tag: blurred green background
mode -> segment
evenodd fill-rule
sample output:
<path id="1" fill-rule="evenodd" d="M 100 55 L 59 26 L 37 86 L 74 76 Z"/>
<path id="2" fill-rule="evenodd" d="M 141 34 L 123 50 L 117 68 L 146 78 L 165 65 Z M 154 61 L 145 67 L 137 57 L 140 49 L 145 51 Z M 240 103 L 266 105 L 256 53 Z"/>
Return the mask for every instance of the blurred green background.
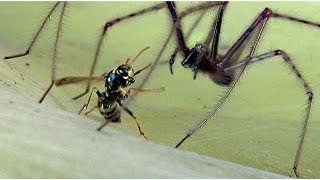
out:
<path id="1" fill-rule="evenodd" d="M 302 124 L 307 97 L 303 89 L 293 74 L 281 58 L 273 58 L 252 65 L 248 69 L 224 106 L 208 124 L 183 144 L 182 148 L 202 154 L 285 175 L 293 175 L 291 170 Z M 166 87 L 165 93 L 155 94 L 139 94 L 128 107 L 139 117 L 148 138 L 158 143 L 174 146 L 213 106 L 226 89 L 215 85 L 208 77 L 199 75 L 196 81 L 192 80 L 192 73 L 181 67 L 179 56 L 174 67 L 174 77 L 169 72 L 168 65 L 158 65 L 145 87 L 150 88 Z M 320 178 L 320 140 L 319 101 L 320 55 L 319 51 L 320 29 L 277 19 L 270 19 L 257 50 L 257 54 L 277 49 L 284 49 L 291 57 L 313 88 L 315 96 L 307 135 L 298 172 L 305 178 Z M 70 2 L 64 22 L 57 66 L 57 77 L 88 75 L 97 40 L 106 21 L 154 4 L 157 2 Z M 99 75 L 122 63 L 128 57 L 134 57 L 139 50 L 148 46 L 152 47 L 134 64 L 137 69 L 148 63 L 153 62 L 169 32 L 171 23 L 167 11 L 163 10 L 120 23 L 109 30 L 105 39 L 95 73 Z M 53 15 L 49 23 L 32 52 L 29 56 L 1 63 L 0 80 L 29 96 L 34 97 L 35 104 L 50 83 L 51 61 L 57 21 L 60 8 Z M 34 34 L 37 28 L 52 6 L 54 2 L 0 2 L 0 58 L 23 51 Z M 230 2 L 225 13 L 220 48 L 222 52 L 233 44 L 245 29 L 264 8 L 268 7 L 277 12 L 303 18 L 315 22 L 320 22 L 320 2 Z M 85 98 L 75 101 L 70 98 L 82 92 L 85 86 L 81 85 L 72 85 L 60 88 L 54 87 L 44 102 L 54 104 L 68 111 L 75 112 L 80 108 Z M 210 9 L 188 41 L 189 46 L 202 41 L 208 32 L 215 11 Z M 138 136 L 134 121 L 124 112 L 122 123 L 109 125 Z M 165 63 L 176 45 L 173 38 L 160 61 Z M 199 2 L 177 2 L 179 12 Z M 183 27 L 188 28 L 195 18 L 195 14 L 183 20 Z M 89 115 L 96 121 L 105 121 L 97 111 Z M 142 73 L 137 79 L 136 86 L 141 81 Z M 102 89 L 104 83 L 97 83 L 96 86 Z"/>

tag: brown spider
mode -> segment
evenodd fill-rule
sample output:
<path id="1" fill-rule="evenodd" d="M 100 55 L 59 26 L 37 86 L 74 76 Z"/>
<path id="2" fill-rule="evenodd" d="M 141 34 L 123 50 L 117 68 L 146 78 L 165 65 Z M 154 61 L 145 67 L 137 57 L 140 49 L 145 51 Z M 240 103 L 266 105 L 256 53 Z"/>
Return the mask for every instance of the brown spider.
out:
<path id="1" fill-rule="evenodd" d="M 300 177 L 297 171 L 307 130 L 311 107 L 314 96 L 312 89 L 303 76 L 301 72 L 292 61 L 287 52 L 283 50 L 278 49 L 259 55 L 254 55 L 262 34 L 266 26 L 266 24 L 270 18 L 277 18 L 294 22 L 302 23 L 309 26 L 320 28 L 320 23 L 312 22 L 295 17 L 275 12 L 269 8 L 265 8 L 260 14 L 244 32 L 239 38 L 225 54 L 218 54 L 218 48 L 224 11 L 227 7 L 228 2 L 222 2 L 218 7 L 218 12 L 212 27 L 204 43 L 198 43 L 191 48 L 186 45 L 185 39 L 180 21 L 180 18 L 176 11 L 176 7 L 174 2 L 167 2 L 167 6 L 171 16 L 176 32 L 176 38 L 178 43 L 178 47 L 171 57 L 170 61 L 169 61 L 171 73 L 173 73 L 172 66 L 177 52 L 181 52 L 183 59 L 181 65 L 192 70 L 194 74 L 193 79 L 196 79 L 197 73 L 201 72 L 208 75 L 214 83 L 225 86 L 229 86 L 229 88 L 225 94 L 216 105 L 197 126 L 187 133 L 187 135 L 176 145 L 176 149 L 187 139 L 202 127 L 217 111 L 224 103 L 234 88 L 243 73 L 246 69 L 248 64 L 270 58 L 276 56 L 280 56 L 284 61 L 288 65 L 304 88 L 307 98 L 307 105 L 303 122 L 300 139 L 296 152 L 294 163 L 292 168 L 295 176 Z M 237 59 L 238 53 L 243 51 L 244 45 L 249 45 L 249 51 L 244 59 Z M 239 70 L 238 75 L 235 75 L 235 70 Z"/>

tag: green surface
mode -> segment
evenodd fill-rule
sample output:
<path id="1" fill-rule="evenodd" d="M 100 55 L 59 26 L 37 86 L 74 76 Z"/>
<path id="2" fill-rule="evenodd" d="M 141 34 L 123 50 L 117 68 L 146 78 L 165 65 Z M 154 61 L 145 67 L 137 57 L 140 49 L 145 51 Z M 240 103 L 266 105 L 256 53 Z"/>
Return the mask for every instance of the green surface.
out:
<path id="1" fill-rule="evenodd" d="M 281 58 L 274 58 L 250 66 L 237 87 L 215 118 L 185 143 L 183 148 L 191 151 L 285 175 L 291 175 L 291 170 L 301 128 L 306 100 L 304 90 Z M 208 112 L 225 90 L 215 85 L 205 76 L 199 76 L 196 81 L 192 81 L 192 74 L 180 66 L 177 59 L 174 76 L 170 75 L 167 65 L 157 67 L 146 86 L 150 88 L 166 87 L 166 93 L 139 95 L 129 107 L 141 120 L 147 136 L 154 142 L 173 145 Z M 286 50 L 313 88 L 315 95 L 308 132 L 303 151 L 299 171 L 302 177 L 320 178 L 320 148 L 319 93 L 320 85 L 318 79 L 320 75 L 318 66 L 320 62 L 319 43 L 320 29 L 309 27 L 296 23 L 272 19 L 268 22 L 266 30 L 257 51 L 258 54 L 277 49 Z M 58 77 L 88 74 L 94 52 L 95 44 L 105 21 L 128 13 L 152 3 L 144 3 L 74 2 L 68 10 L 63 30 L 62 42 L 59 51 L 59 58 L 57 72 Z M 161 10 L 156 13 L 122 23 L 112 28 L 104 42 L 103 50 L 95 74 L 100 74 L 123 62 L 125 58 L 135 56 L 138 51 L 147 46 L 151 47 L 135 64 L 136 69 L 154 60 L 170 28 L 170 23 L 166 10 Z M 49 83 L 51 68 L 50 58 L 52 53 L 57 14 L 53 14 L 49 25 L 31 55 L 27 57 L 1 63 L 1 80 L 7 84 L 16 87 L 19 91 L 31 96 L 37 101 Z M 53 3 L 41 2 L 32 3 L 20 2 L 0 2 L 0 57 L 16 53 L 25 48 L 41 21 Z M 265 6 L 279 12 L 292 15 L 320 23 L 319 2 L 254 3 L 231 2 L 224 16 L 221 48 L 229 47 Z M 62 88 L 55 88 L 44 102 L 55 104 L 69 111 L 76 112 L 81 106 L 84 100 L 73 101 L 69 99 L 82 91 L 83 86 L 70 86 Z M 211 21 L 209 14 L 187 43 L 192 45 L 196 42 L 202 41 L 206 34 Z M 124 113 L 122 124 L 112 124 L 112 126 L 137 134 L 136 128 L 131 118 Z M 171 40 L 171 45 L 161 59 L 167 61 L 175 43 Z M 104 121 L 100 114 L 96 113 L 89 116 L 98 121 Z M 192 18 L 185 20 L 185 28 L 191 22 Z M 180 10 L 189 5 L 179 3 Z M 27 61 L 31 66 L 26 66 Z"/>
<path id="2" fill-rule="evenodd" d="M 51 104 L 41 104 L 34 102 L 32 98 L 26 96 L 12 87 L 7 87 L 0 83 L 0 89 L 2 96 L 0 96 L 0 145 L 1 149 L 0 158 L 1 161 L 0 178 L 89 178 L 93 179 L 102 178 L 131 178 L 133 179 L 170 178 L 260 178 L 264 179 L 271 178 L 288 178 L 284 176 L 225 161 L 216 159 L 158 144 L 152 142 L 112 128 L 106 128 L 99 132 L 91 130 L 98 126 L 99 122 L 93 122 L 90 118 L 65 111 L 60 109 Z"/>

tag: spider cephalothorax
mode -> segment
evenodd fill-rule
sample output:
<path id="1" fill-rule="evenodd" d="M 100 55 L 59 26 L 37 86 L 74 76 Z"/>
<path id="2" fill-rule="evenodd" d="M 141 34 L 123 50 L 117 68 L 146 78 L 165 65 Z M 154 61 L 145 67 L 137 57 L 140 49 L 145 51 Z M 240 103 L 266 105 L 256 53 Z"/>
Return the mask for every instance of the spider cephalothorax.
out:
<path id="1" fill-rule="evenodd" d="M 195 79 L 200 67 L 202 61 L 206 60 L 208 55 L 208 49 L 205 45 L 201 44 L 197 44 L 189 51 L 189 55 L 188 53 L 185 58 L 181 63 L 185 68 L 190 68 L 194 73 L 194 79 Z"/>
<path id="2" fill-rule="evenodd" d="M 216 65 L 213 61 L 209 61 L 209 53 L 208 48 L 206 45 L 198 43 L 192 49 L 188 51 L 188 54 L 186 54 L 185 59 L 181 62 L 182 66 L 186 68 L 190 68 L 194 73 L 193 79 L 196 79 L 196 77 L 199 71 L 209 76 L 211 80 L 220 85 L 222 85 L 229 86 L 233 80 L 233 71 L 224 71 L 224 69 Z"/>

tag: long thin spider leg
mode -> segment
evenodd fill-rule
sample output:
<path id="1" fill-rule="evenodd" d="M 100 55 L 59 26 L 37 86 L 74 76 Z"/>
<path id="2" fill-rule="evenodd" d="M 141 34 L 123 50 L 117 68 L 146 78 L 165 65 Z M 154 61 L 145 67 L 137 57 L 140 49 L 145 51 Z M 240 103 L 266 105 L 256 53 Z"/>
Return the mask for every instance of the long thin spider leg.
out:
<path id="1" fill-rule="evenodd" d="M 261 21 L 263 19 L 266 17 L 273 17 L 287 20 L 295 22 L 302 23 L 307 25 L 314 26 L 318 28 L 320 28 L 320 23 L 317 23 L 309 21 L 303 19 L 290 16 L 277 13 L 276 13 L 271 10 L 272 9 L 266 8 L 264 10 L 259 16 L 246 31 L 229 50 L 225 55 L 219 64 L 219 66 L 223 67 L 224 68 L 235 52 L 241 45 L 253 30 Z"/>
<path id="2" fill-rule="evenodd" d="M 29 45 L 24 53 L 20 53 L 13 55 L 7 56 L 3 59 L 10 59 L 24 56 L 28 55 L 31 51 L 39 36 L 44 28 L 50 17 L 60 3 L 60 1 L 59 1 L 55 3 L 47 15 L 38 29 L 36 33 L 30 42 Z"/>
<path id="3" fill-rule="evenodd" d="M 226 2 L 220 6 L 219 5 L 219 9 L 217 17 L 215 22 L 216 22 L 214 26 L 213 38 L 211 47 L 210 56 L 210 62 L 215 62 L 218 54 L 218 46 L 220 37 L 222 21 L 223 16 L 225 8 L 226 8 L 227 4 L 227 2 Z"/>
<path id="4" fill-rule="evenodd" d="M 148 8 L 143 9 L 135 12 L 106 22 L 104 26 L 100 36 L 99 37 L 96 49 L 94 56 L 94 59 L 92 63 L 90 71 L 89 76 L 92 76 L 94 72 L 98 58 L 100 53 L 100 48 L 101 50 L 103 40 L 106 35 L 108 30 L 114 25 L 117 24 L 122 21 L 125 20 L 138 16 L 143 15 L 147 13 L 156 11 L 166 7 L 165 4 L 166 3 L 160 3 L 158 4 L 157 4 Z M 80 94 L 73 98 L 73 99 L 77 99 L 88 93 L 89 90 L 91 85 L 91 82 L 88 82 L 87 86 L 84 92 Z"/>
<path id="5" fill-rule="evenodd" d="M 55 41 L 54 47 L 54 51 L 52 61 L 52 67 L 51 78 L 51 82 L 47 89 L 40 99 L 39 102 L 39 103 L 43 103 L 42 102 L 53 86 L 56 78 L 56 61 L 58 54 L 58 47 L 61 33 L 62 29 L 62 23 L 65 12 L 67 6 L 67 2 L 64 2 L 63 5 L 59 19 L 57 31 Z"/>
<path id="6" fill-rule="evenodd" d="M 122 107 L 125 112 L 126 112 L 134 119 L 139 131 L 140 135 L 141 135 L 147 140 L 148 140 L 147 137 L 146 137 L 142 127 L 141 127 L 140 123 L 138 119 L 133 113 L 132 111 L 125 106 L 120 102 L 118 100 L 118 104 Z"/>
<path id="7" fill-rule="evenodd" d="M 275 50 L 276 55 L 281 55 L 283 59 L 287 62 L 294 73 L 295 73 L 299 80 L 303 85 L 308 96 L 308 102 L 307 104 L 305 117 L 303 123 L 303 125 L 300 138 L 295 157 L 293 167 L 293 172 L 296 177 L 299 177 L 298 170 L 300 160 L 303 146 L 305 137 L 306 135 L 308 124 L 313 98 L 314 95 L 311 88 L 302 75 L 297 69 L 289 57 L 285 52 L 281 50 L 277 50 L 276 52 Z M 267 14 L 266 12 L 267 17 L 275 17 L 285 19 L 290 21 L 302 23 L 307 25 L 314 26 L 320 28 L 320 24 L 294 17 L 286 15 L 284 15 L 272 12 L 270 9 L 266 8 L 265 11 L 267 10 Z M 247 62 L 244 66 L 243 70 L 244 69 L 245 69 L 247 65 L 250 62 Z"/>
<path id="8" fill-rule="evenodd" d="M 295 74 L 297 78 L 303 86 L 308 97 L 307 107 L 306 107 L 304 120 L 303 121 L 303 126 L 301 130 L 301 133 L 299 143 L 296 152 L 295 158 L 294 160 L 293 171 L 296 177 L 299 177 L 297 170 L 299 164 L 302 151 L 303 145 L 307 130 L 310 113 L 312 103 L 314 96 L 312 89 L 305 79 L 304 78 L 301 72 L 301 71 L 298 70 L 296 66 L 292 61 L 289 56 L 285 51 L 281 50 L 276 50 L 269 52 L 256 57 L 251 59 L 250 61 L 256 60 L 255 61 L 255 62 L 267 59 L 276 56 L 281 56 L 282 58 L 288 65 Z M 239 64 L 239 66 L 234 66 L 232 67 L 238 68 L 238 67 L 243 65 L 243 63 Z"/>
<path id="9" fill-rule="evenodd" d="M 252 57 L 252 58 L 249 63 L 252 64 L 252 63 L 261 61 L 266 59 L 267 58 L 274 56 L 274 54 L 269 52 L 267 53 L 256 56 Z M 225 68 L 224 71 L 228 72 L 229 71 L 231 72 L 237 69 L 239 69 L 245 65 L 246 63 L 246 59 L 242 59 L 244 60 L 241 60 L 237 63 L 233 65 L 229 65 L 231 66 Z"/>
<path id="10" fill-rule="evenodd" d="M 302 23 L 308 25 L 314 26 L 318 28 L 320 28 L 320 23 L 317 23 L 309 21 L 303 19 L 290 16 L 282 14 L 276 13 L 277 12 L 272 12 L 271 17 L 279 18 L 281 19 L 285 19 L 290 21 Z"/>
<path id="11" fill-rule="evenodd" d="M 169 2 L 166 2 L 169 12 L 170 10 L 171 17 L 173 21 L 173 25 L 175 28 L 178 41 L 179 49 L 185 55 L 183 56 L 188 56 L 188 55 L 190 51 L 185 42 L 185 40 L 181 26 L 180 21 L 180 19 L 178 15 L 177 16 L 176 8 L 174 4 L 175 3 L 171 1 L 167 1 Z"/>
<path id="12" fill-rule="evenodd" d="M 249 36 L 262 22 L 267 21 L 266 18 L 268 19 L 271 14 L 272 13 L 270 9 L 266 8 L 265 8 L 263 12 L 259 15 L 249 27 L 242 35 L 233 45 L 223 57 L 221 61 L 218 65 L 221 67 L 225 67 L 225 66 L 235 53 L 245 41 Z M 250 53 L 252 58 L 252 56 L 255 49 L 255 48 L 250 50 L 252 51 Z"/>

